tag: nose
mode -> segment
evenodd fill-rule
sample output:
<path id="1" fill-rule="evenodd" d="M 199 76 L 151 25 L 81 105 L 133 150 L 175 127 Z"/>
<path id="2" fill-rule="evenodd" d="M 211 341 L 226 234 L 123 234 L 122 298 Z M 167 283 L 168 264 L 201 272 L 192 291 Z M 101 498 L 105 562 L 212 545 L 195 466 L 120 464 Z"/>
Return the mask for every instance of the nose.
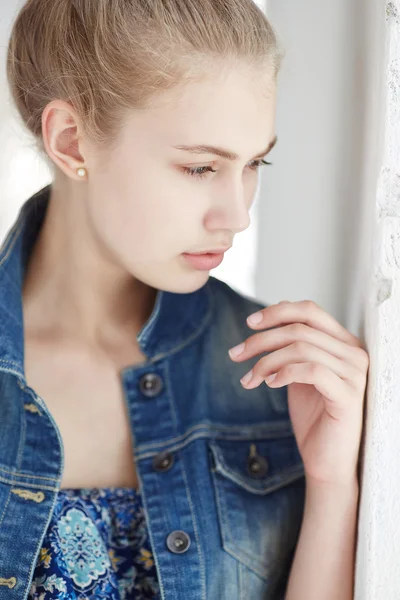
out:
<path id="1" fill-rule="evenodd" d="M 249 227 L 250 223 L 249 209 L 251 204 L 251 198 L 249 198 L 249 190 L 244 189 L 243 185 L 231 186 L 218 194 L 218 199 L 213 205 L 206 218 L 206 225 L 211 230 L 218 229 L 219 231 L 224 230 L 229 230 L 234 233 L 238 233 L 245 230 Z"/>

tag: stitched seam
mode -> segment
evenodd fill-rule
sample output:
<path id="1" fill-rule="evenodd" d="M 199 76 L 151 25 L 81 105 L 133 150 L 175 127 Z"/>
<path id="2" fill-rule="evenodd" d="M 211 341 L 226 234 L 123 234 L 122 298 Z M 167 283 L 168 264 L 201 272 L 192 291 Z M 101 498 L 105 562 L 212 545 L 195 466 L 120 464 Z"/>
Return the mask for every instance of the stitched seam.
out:
<path id="1" fill-rule="evenodd" d="M 200 565 L 201 578 L 202 600 L 206 600 L 205 573 L 204 559 L 203 556 L 202 549 L 198 533 L 198 529 L 195 514 L 193 508 L 193 504 L 191 498 L 190 490 L 188 485 L 186 471 L 184 463 L 184 459 L 181 462 L 182 469 L 182 473 L 187 496 L 187 498 L 192 518 L 193 527 L 197 545 Z"/>
<path id="2" fill-rule="evenodd" d="M 64 450 L 63 441 L 57 425 L 52 415 L 47 409 L 46 405 L 44 401 L 39 395 L 37 398 L 31 389 L 27 387 L 27 391 L 37 403 L 38 398 L 41 400 L 46 411 L 48 417 L 53 426 L 54 431 L 55 430 L 59 443 L 61 458 L 60 468 L 57 479 L 52 478 L 48 478 L 54 481 L 59 481 L 62 475 L 64 467 Z"/>
<path id="3" fill-rule="evenodd" d="M 58 491 L 59 487 L 51 487 L 47 485 L 41 485 L 18 481 L 10 479 L 5 478 L 0 475 L 0 482 L 4 483 L 11 486 L 20 486 L 22 485 L 26 487 L 31 488 L 37 489 L 39 486 L 41 490 L 53 491 Z"/>
<path id="4" fill-rule="evenodd" d="M 138 342 L 141 343 L 146 344 L 147 341 L 149 336 L 149 331 L 155 319 L 158 317 L 159 313 L 162 293 L 158 296 L 157 301 L 157 305 L 156 309 L 148 322 L 145 326 L 145 330 L 138 337 Z"/>
<path id="5" fill-rule="evenodd" d="M 7 508 L 10 501 L 11 495 L 11 489 L 10 487 L 7 500 L 4 507 L 3 512 L 0 519 L 0 529 L 2 524 L 4 517 L 6 513 Z"/>
<path id="6" fill-rule="evenodd" d="M 17 456 L 17 469 L 20 470 L 22 462 L 23 451 L 25 446 L 26 434 L 26 414 L 24 410 L 20 412 L 22 420 L 20 431 L 19 446 Z M 22 395 L 22 391 L 21 389 L 20 396 Z"/>
<path id="7" fill-rule="evenodd" d="M 243 600 L 243 590 L 242 573 L 241 564 L 239 563 L 237 563 L 236 568 L 237 568 L 238 588 L 238 592 L 239 600 Z"/>
<path id="8" fill-rule="evenodd" d="M 21 378 L 25 381 L 24 377 L 24 373 L 19 369 L 19 365 L 10 361 L 6 361 L 2 359 L 0 359 L 0 364 L 11 365 L 12 367 L 16 367 L 19 371 L 15 371 L 6 367 L 4 368 L 3 369 L 0 365 L 0 371 L 4 373 L 10 374 L 15 376 L 19 379 L 22 379 Z"/>
<path id="9" fill-rule="evenodd" d="M 179 436 L 163 442 L 158 442 L 142 445 L 142 450 L 139 450 L 137 456 L 141 458 L 152 456 L 162 448 L 191 438 L 191 432 L 201 429 L 206 430 L 203 435 L 207 436 L 207 432 L 216 432 L 211 434 L 215 439 L 228 440 L 265 439 L 265 435 L 270 439 L 294 436 L 291 428 L 290 421 L 283 421 L 284 429 L 281 421 L 275 424 L 267 423 L 265 425 L 255 424 L 258 429 L 254 432 L 254 427 L 227 426 L 222 424 L 205 422 L 195 425 L 187 430 L 186 433 Z M 221 431 L 234 431 L 240 429 L 240 432 L 226 436 L 217 436 Z M 154 452 L 144 452 L 154 448 Z"/>
<path id="10" fill-rule="evenodd" d="M 166 384 L 167 389 L 166 392 L 168 400 L 168 404 L 170 408 L 171 414 L 173 418 L 173 427 L 175 434 L 177 431 L 177 424 L 178 422 L 174 403 L 172 400 L 172 387 L 170 377 L 169 367 L 167 363 L 165 366 L 164 372 Z"/>
<path id="11" fill-rule="evenodd" d="M 247 600 L 246 596 L 245 595 L 245 586 L 244 582 L 245 580 L 244 569 L 242 563 L 238 562 L 240 563 L 237 563 L 238 575 L 239 598 L 241 600 Z"/>
<path id="12" fill-rule="evenodd" d="M 19 364 L 14 362 L 15 361 L 4 360 L 6 359 L 0 359 L 0 363 L 17 367 L 21 366 Z"/>
<path id="13" fill-rule="evenodd" d="M 148 517 L 147 497 L 144 491 L 142 479 L 140 475 L 140 469 L 138 469 L 137 473 L 140 485 L 139 487 L 142 491 L 142 495 L 143 509 L 145 516 L 145 520 L 147 525 L 148 533 L 150 540 L 151 549 L 155 548 L 155 543 L 153 535 L 153 531 L 150 525 Z M 158 581 L 160 594 L 162 599 L 166 598 L 165 597 L 165 593 L 164 582 L 162 576 L 162 572 L 160 568 L 158 552 L 154 552 L 153 556 L 158 576 Z M 166 524 L 165 513 L 162 509 L 162 515 L 163 519 L 164 529 L 166 529 L 167 522 Z M 171 582 L 174 587 L 174 590 L 171 590 L 171 593 L 176 591 L 174 583 L 174 579 L 172 579 Z M 161 509 L 165 508 L 162 504 Z M 158 480 L 155 481 L 158 483 Z"/>
<path id="14" fill-rule="evenodd" d="M 55 482 L 59 480 L 58 479 L 49 477 L 42 476 L 38 476 L 27 473 L 20 473 L 16 472 L 0 467 L 0 471 L 7 474 L 11 475 L 13 477 L 22 477 L 33 478 L 38 480 L 53 481 Z"/>

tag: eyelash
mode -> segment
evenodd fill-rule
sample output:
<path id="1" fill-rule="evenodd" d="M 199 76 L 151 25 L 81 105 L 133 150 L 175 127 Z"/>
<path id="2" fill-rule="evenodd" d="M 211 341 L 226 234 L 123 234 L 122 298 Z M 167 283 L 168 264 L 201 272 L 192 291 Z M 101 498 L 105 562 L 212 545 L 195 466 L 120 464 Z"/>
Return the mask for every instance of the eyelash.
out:
<path id="1" fill-rule="evenodd" d="M 202 179 L 206 176 L 208 172 L 216 172 L 218 171 L 213 169 L 209 166 L 202 167 L 182 167 L 183 172 L 193 177 L 198 179 Z M 272 165 L 273 163 L 263 160 L 257 160 L 251 162 L 257 163 L 255 167 L 249 167 L 253 170 L 258 170 L 258 168 L 264 165 Z M 204 169 L 203 173 L 198 173 L 198 170 L 201 170 Z"/>

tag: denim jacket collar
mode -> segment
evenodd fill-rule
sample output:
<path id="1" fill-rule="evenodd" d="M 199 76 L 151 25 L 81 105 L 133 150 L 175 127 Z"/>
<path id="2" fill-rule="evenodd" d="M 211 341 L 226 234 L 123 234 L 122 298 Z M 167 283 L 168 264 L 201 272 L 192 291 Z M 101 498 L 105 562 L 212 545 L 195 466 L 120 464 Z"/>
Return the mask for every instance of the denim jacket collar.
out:
<path id="1" fill-rule="evenodd" d="M 24 368 L 24 341 L 22 291 L 25 271 L 30 254 L 44 220 L 50 196 L 51 185 L 48 185 L 29 198 L 22 206 L 15 224 L 9 232 L 0 250 L 0 370 L 15 374 L 26 384 Z M 149 318 L 137 335 L 137 341 L 142 351 L 150 361 L 154 361 L 168 354 L 176 351 L 196 337 L 210 321 L 211 313 L 211 295 L 208 283 L 193 293 L 175 293 L 158 290 L 153 310 Z"/>

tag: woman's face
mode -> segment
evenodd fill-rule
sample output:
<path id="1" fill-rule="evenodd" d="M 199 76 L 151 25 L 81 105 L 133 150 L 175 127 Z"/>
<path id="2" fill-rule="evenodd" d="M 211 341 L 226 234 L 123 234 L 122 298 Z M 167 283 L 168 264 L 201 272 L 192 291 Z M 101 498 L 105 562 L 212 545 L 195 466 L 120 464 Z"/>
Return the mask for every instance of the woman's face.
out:
<path id="1" fill-rule="evenodd" d="M 190 84 L 178 96 L 173 90 L 164 94 L 162 102 L 144 112 L 132 112 L 127 120 L 117 147 L 106 160 L 97 161 L 91 154 L 85 162 L 88 171 L 87 192 L 88 221 L 98 242 L 108 254 L 137 279 L 155 288 L 180 293 L 195 291 L 206 283 L 210 271 L 196 269 L 183 255 L 231 246 L 235 235 L 250 226 L 249 212 L 257 187 L 257 168 L 274 136 L 276 87 L 239 69 L 227 71 L 212 79 Z M 211 145 L 235 152 L 239 158 L 229 160 L 210 152 L 192 153 L 175 146 Z"/>

